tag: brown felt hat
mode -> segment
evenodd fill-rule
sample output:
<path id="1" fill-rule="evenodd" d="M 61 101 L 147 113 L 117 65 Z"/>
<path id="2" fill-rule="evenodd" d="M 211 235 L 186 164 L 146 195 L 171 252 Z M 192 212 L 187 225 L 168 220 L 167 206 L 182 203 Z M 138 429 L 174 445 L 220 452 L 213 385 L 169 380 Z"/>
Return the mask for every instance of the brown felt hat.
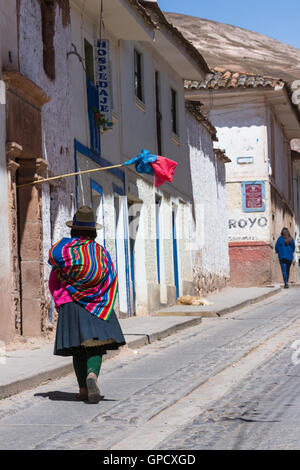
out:
<path id="1" fill-rule="evenodd" d="M 102 228 L 102 225 L 95 222 L 95 216 L 93 210 L 88 206 L 81 206 L 76 212 L 74 216 L 72 221 L 67 221 L 66 224 L 68 227 L 76 229 L 93 230 Z"/>

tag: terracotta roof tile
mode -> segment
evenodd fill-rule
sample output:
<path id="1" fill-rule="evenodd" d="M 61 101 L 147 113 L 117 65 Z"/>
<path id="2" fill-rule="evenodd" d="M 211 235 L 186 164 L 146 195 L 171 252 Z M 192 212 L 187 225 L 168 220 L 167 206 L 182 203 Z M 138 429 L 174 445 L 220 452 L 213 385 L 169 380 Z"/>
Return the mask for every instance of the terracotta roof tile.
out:
<path id="1" fill-rule="evenodd" d="M 185 81 L 185 89 L 191 91 L 202 90 L 239 89 L 254 89 L 261 88 L 277 90 L 285 89 L 298 120 L 300 123 L 300 109 L 293 103 L 292 98 L 293 91 L 290 84 L 281 79 L 268 76 L 254 74 L 233 72 L 220 67 L 212 69 L 212 73 L 206 75 L 206 80 L 201 82 L 197 81 Z"/>
<path id="2" fill-rule="evenodd" d="M 212 89 L 245 88 L 272 87 L 271 88 L 279 87 L 283 88 L 285 83 L 283 80 L 276 78 L 253 74 L 233 72 L 220 67 L 213 69 L 212 73 L 208 74 L 206 80 L 202 82 L 192 81 L 185 81 L 185 88 L 190 90 L 205 89 Z"/>

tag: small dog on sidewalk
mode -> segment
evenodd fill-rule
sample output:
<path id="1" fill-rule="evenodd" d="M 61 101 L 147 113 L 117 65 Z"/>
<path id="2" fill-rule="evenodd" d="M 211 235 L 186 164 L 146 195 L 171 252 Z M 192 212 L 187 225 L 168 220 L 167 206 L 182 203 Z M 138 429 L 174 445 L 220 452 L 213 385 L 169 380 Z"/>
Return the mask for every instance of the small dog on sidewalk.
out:
<path id="1" fill-rule="evenodd" d="M 182 296 L 178 298 L 176 303 L 182 305 L 206 305 L 204 306 L 212 305 L 213 303 L 208 301 L 208 300 L 203 297 L 197 296 L 185 295 L 187 296 Z"/>

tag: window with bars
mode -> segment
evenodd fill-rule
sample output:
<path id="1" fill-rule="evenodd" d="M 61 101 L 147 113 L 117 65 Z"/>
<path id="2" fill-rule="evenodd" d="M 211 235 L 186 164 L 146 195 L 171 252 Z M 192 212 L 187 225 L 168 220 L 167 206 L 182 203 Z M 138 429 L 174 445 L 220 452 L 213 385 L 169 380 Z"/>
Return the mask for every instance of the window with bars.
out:
<path id="1" fill-rule="evenodd" d="M 171 124 L 172 132 L 177 135 L 178 135 L 178 128 L 177 109 L 177 93 L 172 87 L 171 90 Z"/>
<path id="2" fill-rule="evenodd" d="M 155 90 L 156 112 L 156 116 L 157 146 L 158 154 L 161 155 L 162 153 L 162 119 L 161 106 L 160 79 L 160 75 L 158 71 L 155 71 Z"/>
<path id="3" fill-rule="evenodd" d="M 93 83 L 95 83 L 94 74 L 94 50 L 92 45 L 85 39 L 84 40 L 85 59 L 86 77 L 87 82 L 89 80 Z"/>
<path id="4" fill-rule="evenodd" d="M 134 51 L 134 81 L 135 95 L 143 102 L 144 102 L 143 91 L 143 75 L 142 71 L 143 63 L 143 57 L 141 53 L 139 53 L 135 48 Z"/>

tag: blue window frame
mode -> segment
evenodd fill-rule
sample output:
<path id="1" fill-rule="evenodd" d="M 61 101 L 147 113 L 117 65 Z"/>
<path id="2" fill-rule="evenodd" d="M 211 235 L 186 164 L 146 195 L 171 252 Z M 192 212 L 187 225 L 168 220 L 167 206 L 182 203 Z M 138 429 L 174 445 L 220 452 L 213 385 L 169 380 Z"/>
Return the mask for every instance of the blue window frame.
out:
<path id="1" fill-rule="evenodd" d="M 79 153 L 90 159 L 103 167 L 110 166 L 112 163 L 109 161 L 96 154 L 90 149 L 85 146 L 75 139 L 74 140 L 74 162 L 75 172 L 78 172 L 80 168 L 78 166 L 78 160 L 77 153 Z M 125 194 L 125 175 L 124 171 L 117 168 L 113 168 L 106 171 L 118 178 L 122 183 L 124 189 L 122 194 Z M 78 184 L 79 178 L 77 174 L 75 177 L 76 202 L 76 206 L 78 209 Z"/>

